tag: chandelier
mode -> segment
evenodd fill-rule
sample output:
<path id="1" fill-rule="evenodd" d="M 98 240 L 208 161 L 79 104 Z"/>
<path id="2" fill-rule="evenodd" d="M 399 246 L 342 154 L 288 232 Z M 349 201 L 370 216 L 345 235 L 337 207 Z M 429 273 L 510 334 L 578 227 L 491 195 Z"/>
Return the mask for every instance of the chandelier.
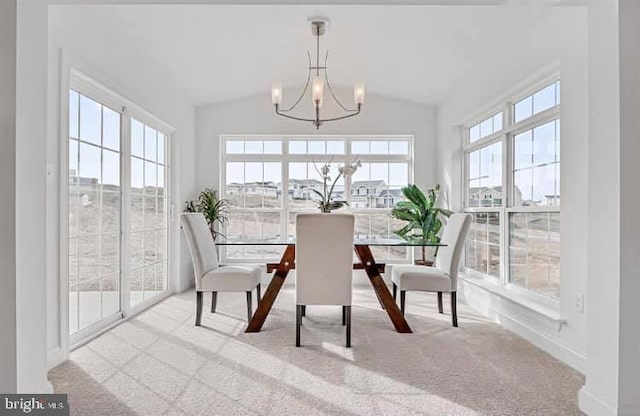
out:
<path id="1" fill-rule="evenodd" d="M 331 87 L 327 72 L 327 65 L 328 51 L 326 51 L 324 58 L 324 64 L 320 66 L 320 37 L 325 35 L 328 19 L 323 18 L 310 18 L 311 23 L 312 35 L 316 37 L 316 57 L 315 65 L 313 65 L 310 52 L 308 50 L 308 77 L 305 85 L 300 95 L 290 108 L 284 109 L 280 107 L 283 96 L 282 84 L 278 82 L 272 84 L 272 102 L 275 108 L 276 114 L 290 119 L 312 123 L 318 130 L 323 123 L 333 121 L 341 120 L 356 116 L 360 114 L 365 95 L 365 91 L 364 84 L 357 82 L 354 86 L 354 100 L 356 107 L 355 109 L 350 109 L 345 106 L 339 101 Z M 298 105 L 306 94 L 311 83 L 311 95 L 315 118 L 307 118 L 292 115 L 291 113 Z M 329 92 L 332 99 L 344 113 L 344 115 L 330 118 L 321 118 L 320 112 L 322 108 L 324 99 L 324 92 L 325 86 Z"/>

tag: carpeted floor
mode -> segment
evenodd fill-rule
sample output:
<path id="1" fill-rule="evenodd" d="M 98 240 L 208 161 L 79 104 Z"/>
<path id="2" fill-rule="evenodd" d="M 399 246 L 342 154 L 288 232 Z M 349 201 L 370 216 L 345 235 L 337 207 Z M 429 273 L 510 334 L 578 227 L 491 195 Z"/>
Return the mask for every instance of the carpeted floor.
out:
<path id="1" fill-rule="evenodd" d="M 436 415 L 579 415 L 577 393 L 584 380 L 581 375 L 517 336 L 478 315 L 464 304 L 459 305 L 460 328 L 452 328 L 446 294 L 444 316 L 437 313 L 435 294 L 409 293 L 407 317 L 414 334 L 396 334 L 369 287 L 354 291 L 353 324 L 353 349 L 345 349 L 339 307 L 308 307 L 302 333 L 302 348 L 294 348 L 295 318 L 292 288 L 284 288 L 261 333 L 244 334 L 246 306 L 244 293 L 221 293 L 218 297 L 218 313 L 211 315 L 205 306 L 202 328 L 194 326 L 195 294 L 189 292 L 171 297 L 73 352 L 69 361 L 52 370 L 49 375 L 56 393 L 68 393 L 72 415 Z M 205 305 L 211 298 L 205 295 Z"/>

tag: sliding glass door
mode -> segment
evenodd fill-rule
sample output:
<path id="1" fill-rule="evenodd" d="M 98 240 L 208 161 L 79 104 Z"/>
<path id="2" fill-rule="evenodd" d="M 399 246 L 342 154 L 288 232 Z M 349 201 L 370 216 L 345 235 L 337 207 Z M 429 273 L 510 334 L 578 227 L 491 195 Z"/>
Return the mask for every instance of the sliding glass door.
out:
<path id="1" fill-rule="evenodd" d="M 68 205 L 69 221 L 68 225 L 69 281 L 69 333 L 73 334 L 84 330 L 102 321 L 118 315 L 121 310 L 120 296 L 121 278 L 121 197 L 122 193 L 121 178 L 121 132 L 122 114 L 76 91 L 71 90 L 69 97 L 69 122 Z"/>
<path id="2" fill-rule="evenodd" d="M 167 290 L 168 256 L 168 245 L 167 201 L 166 186 L 167 168 L 166 135 L 132 117 L 131 122 L 131 188 L 129 209 L 131 214 L 130 233 L 130 263 L 131 277 L 129 283 L 130 297 L 130 306 L 132 307 Z"/>
<path id="3" fill-rule="evenodd" d="M 116 98 L 72 78 L 69 94 L 68 145 L 68 172 L 66 210 L 69 216 L 65 224 L 68 247 L 66 260 L 68 280 L 68 326 L 71 346 L 153 301 L 169 289 L 169 186 L 169 133 L 141 111 L 131 111 L 119 104 Z"/>

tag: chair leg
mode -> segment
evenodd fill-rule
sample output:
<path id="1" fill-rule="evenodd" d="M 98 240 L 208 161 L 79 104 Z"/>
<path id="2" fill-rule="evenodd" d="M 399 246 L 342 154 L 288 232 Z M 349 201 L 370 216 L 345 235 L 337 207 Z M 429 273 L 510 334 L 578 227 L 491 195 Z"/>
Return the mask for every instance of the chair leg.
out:
<path id="1" fill-rule="evenodd" d="M 400 293 L 401 312 L 404 317 L 405 314 L 406 294 L 406 292 L 405 290 L 401 290 Z"/>
<path id="2" fill-rule="evenodd" d="M 342 308 L 342 324 L 343 326 L 346 325 L 346 306 L 343 305 Z"/>
<path id="3" fill-rule="evenodd" d="M 351 305 L 349 305 L 343 307 L 345 311 L 346 323 L 346 346 L 347 348 L 351 348 Z"/>
<path id="4" fill-rule="evenodd" d="M 456 292 L 451 292 L 451 301 L 452 317 L 453 327 L 458 327 L 457 314 L 457 297 Z"/>
<path id="5" fill-rule="evenodd" d="M 437 292 L 438 298 L 438 310 L 440 314 L 443 314 L 443 296 L 442 292 Z"/>
<path id="6" fill-rule="evenodd" d="M 296 305 L 296 347 L 300 347 L 300 329 L 302 321 L 302 316 L 303 306 L 305 305 Z"/>
<path id="7" fill-rule="evenodd" d="M 257 303 L 259 306 L 261 299 L 261 287 L 260 283 L 258 283 L 256 288 L 257 294 Z"/>
<path id="8" fill-rule="evenodd" d="M 203 292 L 199 291 L 196 291 L 196 302 L 197 306 L 196 315 L 196 320 L 195 325 L 197 326 L 201 326 L 201 320 L 203 305 Z"/>
<path id="9" fill-rule="evenodd" d="M 217 304 L 217 293 L 218 292 L 214 291 L 212 293 L 211 313 L 215 313 Z"/>
<path id="10" fill-rule="evenodd" d="M 303 317 L 307 316 L 306 315 L 306 305 L 301 305 L 302 310 L 301 315 Z"/>
<path id="11" fill-rule="evenodd" d="M 392 283 L 393 295 L 394 302 L 397 298 L 397 285 L 394 283 Z"/>
<path id="12" fill-rule="evenodd" d="M 252 293 L 251 291 L 247 291 L 246 293 L 247 301 L 247 319 L 249 323 L 251 321 L 252 313 Z"/>

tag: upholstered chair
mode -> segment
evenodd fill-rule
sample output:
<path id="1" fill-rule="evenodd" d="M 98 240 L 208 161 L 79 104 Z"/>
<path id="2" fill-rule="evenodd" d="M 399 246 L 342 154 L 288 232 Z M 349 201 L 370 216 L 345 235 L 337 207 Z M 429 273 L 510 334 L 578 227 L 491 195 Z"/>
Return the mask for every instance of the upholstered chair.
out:
<path id="1" fill-rule="evenodd" d="M 393 265 L 392 272 L 393 294 L 395 300 L 398 288 L 400 289 L 400 301 L 401 311 L 404 316 L 405 310 L 406 291 L 417 291 L 438 292 L 438 311 L 443 314 L 442 292 L 450 293 L 451 299 L 452 318 L 453 326 L 457 328 L 457 280 L 460 261 L 465 241 L 472 219 L 471 214 L 458 213 L 450 216 L 440 242 L 447 245 L 439 248 L 434 267 L 410 265 Z"/>
<path id="2" fill-rule="evenodd" d="M 192 258 L 195 278 L 197 307 L 195 325 L 200 327 L 203 305 L 203 292 L 212 292 L 212 298 L 211 313 L 216 312 L 217 292 L 232 292 L 237 291 L 246 292 L 247 304 L 247 320 L 250 321 L 252 316 L 252 291 L 255 287 L 259 304 L 260 300 L 260 278 L 262 273 L 259 267 L 237 265 L 220 267 L 215 247 L 215 243 L 203 213 L 182 213 L 181 221 Z"/>
<path id="3" fill-rule="evenodd" d="M 296 222 L 296 347 L 300 347 L 300 329 L 305 311 L 307 305 L 342 305 L 343 323 L 346 327 L 346 347 L 351 347 L 351 322 L 352 282 L 354 231 L 354 218 L 353 214 L 328 213 L 297 214 Z"/>

